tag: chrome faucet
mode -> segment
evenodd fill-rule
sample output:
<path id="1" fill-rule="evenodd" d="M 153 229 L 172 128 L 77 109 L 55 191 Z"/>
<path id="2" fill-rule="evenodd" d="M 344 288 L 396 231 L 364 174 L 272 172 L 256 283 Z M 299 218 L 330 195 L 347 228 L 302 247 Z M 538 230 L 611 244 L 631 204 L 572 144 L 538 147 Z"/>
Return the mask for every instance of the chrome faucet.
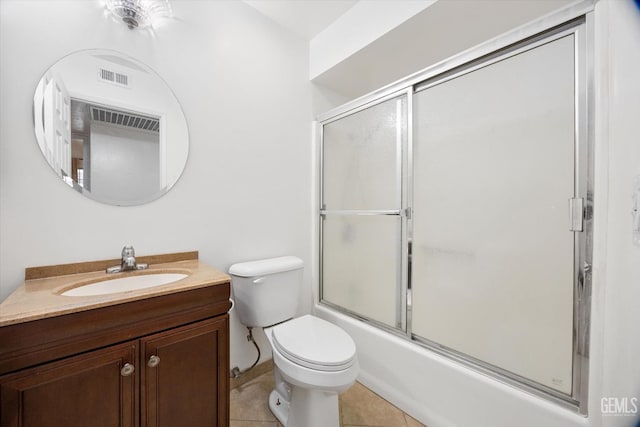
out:
<path id="1" fill-rule="evenodd" d="M 123 247 L 121 255 L 121 265 L 119 266 L 107 267 L 106 272 L 110 274 L 127 271 L 147 269 L 149 264 L 139 263 L 141 264 L 136 263 L 135 254 L 134 248 L 130 244 Z"/>

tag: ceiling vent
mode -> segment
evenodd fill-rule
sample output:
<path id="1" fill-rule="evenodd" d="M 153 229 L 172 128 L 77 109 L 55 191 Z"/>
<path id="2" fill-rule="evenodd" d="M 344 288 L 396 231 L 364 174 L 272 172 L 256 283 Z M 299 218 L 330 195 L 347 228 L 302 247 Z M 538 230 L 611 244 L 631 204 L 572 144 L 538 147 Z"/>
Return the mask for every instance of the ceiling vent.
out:
<path id="1" fill-rule="evenodd" d="M 129 87 L 129 76 L 125 74 L 118 73 L 114 71 L 103 68 L 99 68 L 99 78 L 101 81 L 117 85 L 123 87 Z"/>
<path id="2" fill-rule="evenodd" d="M 90 106 L 91 117 L 92 121 L 121 126 L 126 128 L 135 129 L 159 133 L 160 122 L 158 118 L 150 117 L 132 113 L 110 109 L 98 106 Z"/>

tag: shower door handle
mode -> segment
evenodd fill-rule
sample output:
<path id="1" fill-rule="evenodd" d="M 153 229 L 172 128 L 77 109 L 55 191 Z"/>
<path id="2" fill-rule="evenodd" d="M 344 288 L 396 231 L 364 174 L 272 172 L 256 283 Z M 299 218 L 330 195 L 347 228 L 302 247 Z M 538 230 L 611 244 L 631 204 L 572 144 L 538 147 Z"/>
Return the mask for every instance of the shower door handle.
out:
<path id="1" fill-rule="evenodd" d="M 397 216 L 405 215 L 405 210 L 396 209 L 390 210 L 331 210 L 321 209 L 319 214 L 323 216 L 328 215 L 345 215 L 368 216 L 376 216 L 380 215 Z"/>
<path id="2" fill-rule="evenodd" d="M 585 229 L 583 227 L 584 217 L 584 198 L 569 198 L 569 230 L 575 232 L 581 232 Z"/>

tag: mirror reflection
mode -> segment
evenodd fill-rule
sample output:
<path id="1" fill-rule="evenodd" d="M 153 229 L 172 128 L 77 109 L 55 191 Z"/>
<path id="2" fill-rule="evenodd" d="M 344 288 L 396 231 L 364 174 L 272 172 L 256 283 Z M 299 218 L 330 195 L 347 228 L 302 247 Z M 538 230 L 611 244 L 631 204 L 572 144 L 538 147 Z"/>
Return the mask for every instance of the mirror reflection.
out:
<path id="1" fill-rule="evenodd" d="M 188 131 L 184 114 L 174 94 L 166 84 L 153 70 L 136 60 L 114 51 L 102 50 L 88 50 L 74 53 L 63 58 L 51 67 L 39 82 L 34 95 L 34 128 L 39 147 L 50 165 L 59 177 L 71 187 L 92 199 L 115 205 L 137 205 L 156 199 L 169 190 L 180 177 L 188 156 Z"/>

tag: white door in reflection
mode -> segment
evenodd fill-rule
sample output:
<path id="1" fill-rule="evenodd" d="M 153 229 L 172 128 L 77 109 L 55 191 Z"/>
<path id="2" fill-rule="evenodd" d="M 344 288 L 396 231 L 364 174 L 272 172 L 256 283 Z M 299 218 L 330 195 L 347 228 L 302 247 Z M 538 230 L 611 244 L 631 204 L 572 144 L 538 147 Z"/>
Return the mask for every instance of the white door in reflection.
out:
<path id="1" fill-rule="evenodd" d="M 42 152 L 57 174 L 66 179 L 71 176 L 71 137 L 70 114 L 70 97 L 63 81 L 53 74 L 47 73 L 38 87 L 37 94 L 42 100 L 42 110 L 33 112 L 41 119 L 43 126 L 38 131 L 42 136 L 42 142 L 39 142 Z"/>

